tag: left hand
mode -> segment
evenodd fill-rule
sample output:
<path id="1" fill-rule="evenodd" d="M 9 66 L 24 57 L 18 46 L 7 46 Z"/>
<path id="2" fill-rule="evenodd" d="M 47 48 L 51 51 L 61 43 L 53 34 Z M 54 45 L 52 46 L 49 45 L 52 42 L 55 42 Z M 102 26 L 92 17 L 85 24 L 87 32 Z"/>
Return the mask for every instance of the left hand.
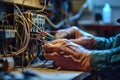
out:
<path id="1" fill-rule="evenodd" d="M 75 44 L 72 42 L 66 39 L 57 39 L 59 40 L 55 40 L 50 43 L 47 44 L 43 47 L 45 51 L 45 54 L 44 55 L 46 59 L 49 59 L 54 60 L 54 65 L 58 67 L 58 66 L 62 68 L 63 69 L 79 70 L 84 71 L 90 71 L 90 54 L 91 52 L 79 45 Z"/>
<path id="2" fill-rule="evenodd" d="M 84 36 L 86 37 L 80 37 L 76 39 L 69 39 L 76 44 L 78 44 L 84 47 L 85 48 L 90 49 L 94 49 L 96 44 L 96 40 L 92 37 Z"/>

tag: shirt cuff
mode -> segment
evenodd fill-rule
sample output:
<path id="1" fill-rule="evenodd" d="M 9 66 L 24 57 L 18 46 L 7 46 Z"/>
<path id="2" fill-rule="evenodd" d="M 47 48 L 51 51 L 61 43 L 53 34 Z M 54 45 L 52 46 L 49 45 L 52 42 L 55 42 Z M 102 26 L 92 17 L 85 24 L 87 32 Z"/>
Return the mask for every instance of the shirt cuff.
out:
<path id="1" fill-rule="evenodd" d="M 91 70 L 99 70 L 103 68 L 106 68 L 107 67 L 108 59 L 110 58 L 108 58 L 111 52 L 108 50 L 98 50 L 100 51 L 96 50 L 93 50 L 91 54 L 91 58 L 90 63 Z"/>

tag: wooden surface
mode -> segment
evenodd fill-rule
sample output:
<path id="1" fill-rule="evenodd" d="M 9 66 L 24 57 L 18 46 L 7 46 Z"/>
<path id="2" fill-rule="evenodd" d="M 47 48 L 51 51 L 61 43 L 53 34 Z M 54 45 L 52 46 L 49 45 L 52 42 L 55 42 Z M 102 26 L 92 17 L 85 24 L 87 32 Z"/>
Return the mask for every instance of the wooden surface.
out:
<path id="1" fill-rule="evenodd" d="M 25 71 L 29 71 L 27 72 L 33 73 L 39 77 L 39 80 L 81 80 L 85 78 L 89 75 L 90 75 L 90 73 L 78 71 L 74 71 L 62 70 L 54 69 L 40 68 L 27 68 L 23 70 Z M 21 70 L 20 69 L 16 69 L 18 70 L 11 72 L 14 74 L 16 74 L 16 76 L 22 75 L 20 74 Z"/>

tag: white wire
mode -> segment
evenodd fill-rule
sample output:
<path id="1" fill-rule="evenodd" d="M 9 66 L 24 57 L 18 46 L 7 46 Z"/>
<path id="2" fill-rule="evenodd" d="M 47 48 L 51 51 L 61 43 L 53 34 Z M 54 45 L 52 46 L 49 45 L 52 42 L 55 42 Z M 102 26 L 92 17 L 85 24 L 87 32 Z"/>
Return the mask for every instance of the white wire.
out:
<path id="1" fill-rule="evenodd" d="M 44 16 L 47 22 L 54 28 L 56 28 L 56 29 L 61 27 L 65 22 L 64 20 L 57 24 L 58 25 L 53 24 L 53 22 L 46 16 Z"/>
<path id="2" fill-rule="evenodd" d="M 24 30 L 24 26 L 26 26 L 26 25 L 24 25 L 24 23 L 23 24 L 24 21 L 21 15 L 18 15 L 18 14 L 7 14 L 7 16 L 10 16 L 13 15 L 19 17 L 22 21 L 18 21 L 17 19 L 16 22 L 19 22 L 22 26 L 19 27 L 23 27 Z M 28 36 L 24 35 L 24 41 L 23 41 L 23 44 L 27 43 L 25 41 L 26 41 L 26 38 Z M 23 22 L 22 22 L 23 21 Z"/>
<path id="3" fill-rule="evenodd" d="M 30 22 L 37 28 L 38 28 L 39 31 L 43 30 L 39 28 L 41 27 L 39 27 L 28 18 L 27 18 L 29 22 Z"/>
<path id="4" fill-rule="evenodd" d="M 26 43 L 22 48 L 15 52 L 12 52 L 12 55 L 17 55 L 24 52 L 27 48 L 30 38 L 30 36 L 29 25 L 26 19 L 16 4 L 14 4 L 14 5 L 21 15 L 23 17 L 24 21 L 25 34 L 27 36 L 26 39 Z M 26 27 L 26 25 L 27 25 L 27 26 Z"/>
<path id="5" fill-rule="evenodd" d="M 44 10 L 46 7 L 46 0 L 45 0 L 43 9 L 40 11 L 44 11 Z"/>
<path id="6" fill-rule="evenodd" d="M 29 22 L 31 22 L 40 32 L 42 35 L 41 31 L 42 33 L 43 30 L 33 22 L 28 18 L 27 18 Z M 51 38 L 54 38 L 52 35 L 46 32 Z"/>
<path id="7" fill-rule="evenodd" d="M 27 43 L 26 42 L 26 40 L 27 36 L 25 35 L 24 34 L 24 39 L 23 44 Z M 23 25 L 21 27 L 23 26 L 23 28 L 25 31 L 24 27 L 24 23 L 23 23 L 20 21 L 15 20 L 18 22 Z M 23 20 L 22 16 L 18 15 L 16 15 L 20 18 L 22 18 L 20 19 L 24 21 L 23 22 L 25 21 Z"/>

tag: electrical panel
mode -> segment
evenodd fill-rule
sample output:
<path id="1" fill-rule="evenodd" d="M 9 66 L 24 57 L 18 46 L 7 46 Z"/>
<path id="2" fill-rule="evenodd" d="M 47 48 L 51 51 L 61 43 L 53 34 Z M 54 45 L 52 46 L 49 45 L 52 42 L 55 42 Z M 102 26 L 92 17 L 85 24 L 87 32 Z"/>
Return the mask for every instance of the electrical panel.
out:
<path id="1" fill-rule="evenodd" d="M 9 30 L 0 30 L 0 39 L 4 39 L 11 38 L 15 38 L 15 36 L 16 30 L 11 30 L 7 29 Z"/>
<path id="2" fill-rule="evenodd" d="M 44 27 L 45 23 L 45 20 L 44 15 L 40 14 L 31 13 L 31 18 L 32 22 L 39 26 L 40 28 L 44 29 L 45 25 Z M 38 32 L 38 30 L 34 25 L 32 28 L 33 33 L 34 32 Z"/>
<path id="3" fill-rule="evenodd" d="M 51 38 L 50 34 L 46 32 L 45 27 L 46 21 L 45 23 L 45 18 L 46 14 L 42 13 L 44 11 L 39 11 L 38 13 L 38 6 L 36 10 L 34 6 L 33 5 L 33 9 L 28 7 L 29 6 L 24 6 L 24 8 L 23 9 L 23 5 L 17 5 L 22 1 L 17 0 L 15 1 L 19 3 L 15 4 L 17 3 L 11 4 L 13 3 L 7 3 L 10 1 L 6 0 L 4 1 L 0 1 L 0 36 L 0 59 L 4 57 L 13 57 L 15 61 L 15 65 L 20 66 L 30 66 L 31 64 L 44 59 L 43 55 L 44 51 L 43 51 L 42 47 L 47 39 Z M 28 0 L 25 0 L 25 5 L 27 4 L 26 1 Z M 37 1 L 39 0 L 35 0 Z M 34 0 L 33 2 L 35 2 Z"/>

